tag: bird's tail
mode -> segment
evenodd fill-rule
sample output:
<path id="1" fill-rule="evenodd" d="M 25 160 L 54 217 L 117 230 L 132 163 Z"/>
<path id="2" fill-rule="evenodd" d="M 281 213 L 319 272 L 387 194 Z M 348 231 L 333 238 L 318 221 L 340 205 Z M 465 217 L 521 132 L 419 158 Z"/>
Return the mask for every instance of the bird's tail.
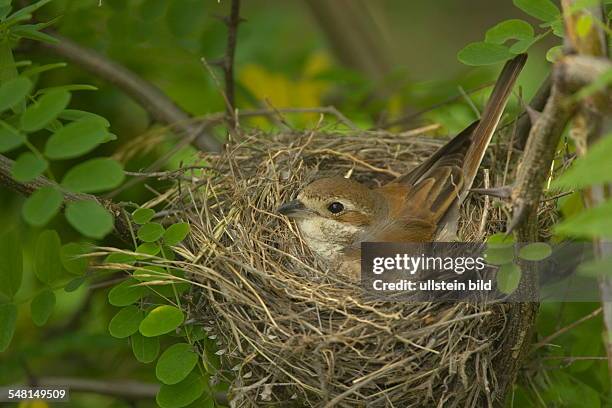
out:
<path id="1" fill-rule="evenodd" d="M 507 62 L 501 72 L 496 83 L 479 121 L 470 138 L 471 142 L 465 154 L 463 165 L 463 171 L 464 181 L 462 194 L 459 198 L 460 203 L 469 191 L 482 161 L 486 150 L 497 127 L 517 79 L 527 60 L 527 54 L 520 54 Z"/>

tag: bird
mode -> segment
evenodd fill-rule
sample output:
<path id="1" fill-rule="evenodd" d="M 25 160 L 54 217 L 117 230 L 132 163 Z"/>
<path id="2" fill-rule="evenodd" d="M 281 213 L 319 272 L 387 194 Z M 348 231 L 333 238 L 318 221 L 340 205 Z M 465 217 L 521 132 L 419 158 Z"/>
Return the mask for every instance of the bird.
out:
<path id="1" fill-rule="evenodd" d="M 359 263 L 361 242 L 421 242 L 444 241 L 455 236 L 459 214 L 459 207 L 469 192 L 491 139 L 497 127 L 516 81 L 527 60 L 526 54 L 520 54 L 506 62 L 496 82 L 479 121 L 475 121 L 413 169 L 381 187 L 371 188 L 355 180 L 339 176 L 316 179 L 299 191 L 295 199 L 280 206 L 277 210 L 279 214 L 294 219 L 305 243 L 317 255 L 331 263 L 350 265 L 347 269 L 354 275 Z"/>

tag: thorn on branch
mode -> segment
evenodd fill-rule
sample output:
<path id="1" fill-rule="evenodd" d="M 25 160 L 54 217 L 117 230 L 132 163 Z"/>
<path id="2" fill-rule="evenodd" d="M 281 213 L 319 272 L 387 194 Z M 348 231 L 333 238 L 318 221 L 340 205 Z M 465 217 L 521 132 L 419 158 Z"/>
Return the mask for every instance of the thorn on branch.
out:
<path id="1" fill-rule="evenodd" d="M 512 186 L 501 186 L 503 187 L 485 188 L 476 188 L 470 189 L 471 192 L 483 195 L 504 199 L 510 198 L 512 190 Z"/>
<path id="2" fill-rule="evenodd" d="M 209 65 L 223 69 L 225 69 L 227 66 L 227 62 L 225 57 L 215 59 L 207 61 Z"/>
<path id="3" fill-rule="evenodd" d="M 514 206 L 512 219 L 510 221 L 507 226 L 506 234 L 509 235 L 515 231 L 517 227 L 521 225 L 526 218 L 529 208 L 528 204 L 523 200 L 517 200 Z"/>
<path id="4" fill-rule="evenodd" d="M 541 115 L 541 112 L 539 112 L 528 105 L 525 105 L 524 108 L 527 113 L 528 116 L 532 125 L 532 126 L 537 122 Z"/>

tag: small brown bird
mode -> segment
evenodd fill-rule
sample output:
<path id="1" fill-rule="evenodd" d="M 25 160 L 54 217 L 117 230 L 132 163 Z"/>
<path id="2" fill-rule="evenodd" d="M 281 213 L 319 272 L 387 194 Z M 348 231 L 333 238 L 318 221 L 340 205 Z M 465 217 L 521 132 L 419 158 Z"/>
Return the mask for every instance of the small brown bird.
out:
<path id="1" fill-rule="evenodd" d="M 278 209 L 279 213 L 295 219 L 305 241 L 314 252 L 330 261 L 354 262 L 359 259 L 360 242 L 427 242 L 435 240 L 448 240 L 455 235 L 459 208 L 469 191 L 488 146 L 498 124 L 517 78 L 527 59 L 524 53 L 507 62 L 498 79 L 480 120 L 473 123 L 434 153 L 431 157 L 406 174 L 380 188 L 372 189 L 356 181 L 341 177 L 321 178 L 310 183 L 298 194 L 297 199 L 283 205 Z"/>

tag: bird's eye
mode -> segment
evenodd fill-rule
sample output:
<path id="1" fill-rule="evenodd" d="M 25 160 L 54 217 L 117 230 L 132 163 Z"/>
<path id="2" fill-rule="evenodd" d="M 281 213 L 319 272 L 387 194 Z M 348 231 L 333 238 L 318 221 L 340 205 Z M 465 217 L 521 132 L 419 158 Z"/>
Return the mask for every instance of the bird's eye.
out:
<path id="1" fill-rule="evenodd" d="M 331 213 L 336 214 L 337 214 L 343 211 L 344 209 L 344 205 L 338 202 L 332 202 L 328 207 L 328 209 Z"/>

